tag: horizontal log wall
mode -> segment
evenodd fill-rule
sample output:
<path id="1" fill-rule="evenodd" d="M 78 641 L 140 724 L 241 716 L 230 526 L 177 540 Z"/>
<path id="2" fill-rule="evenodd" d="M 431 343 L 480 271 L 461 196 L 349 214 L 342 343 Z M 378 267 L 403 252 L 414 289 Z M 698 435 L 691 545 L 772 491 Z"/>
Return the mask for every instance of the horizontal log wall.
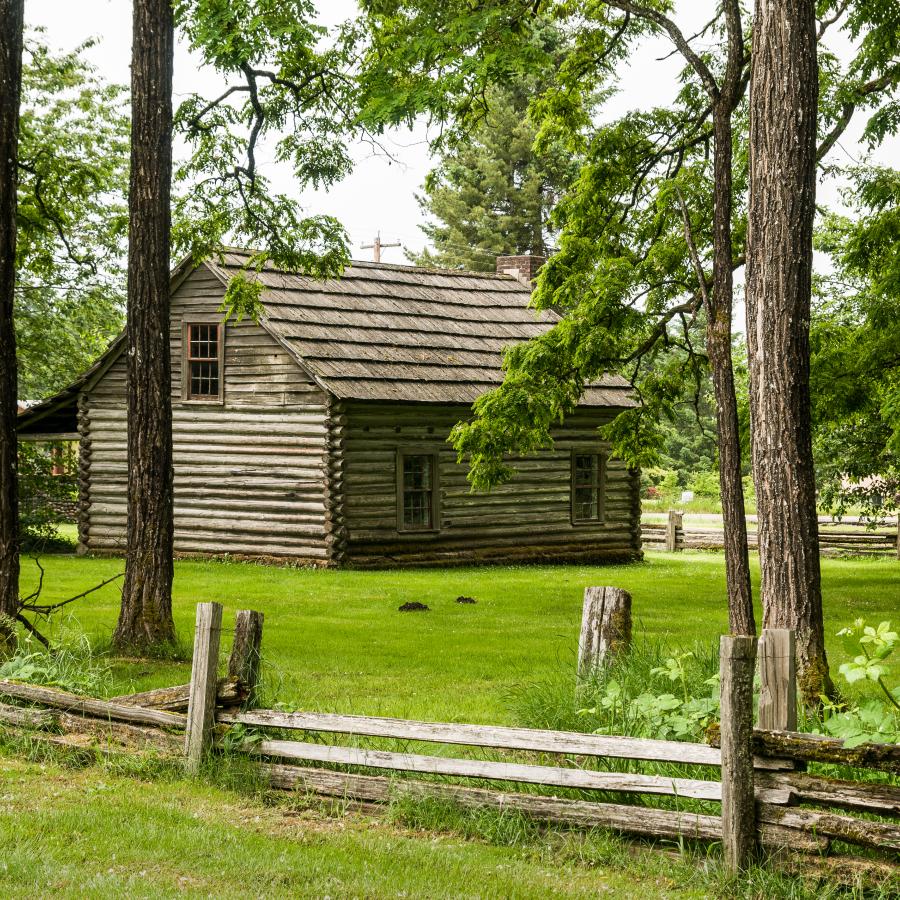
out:
<path id="1" fill-rule="evenodd" d="M 224 366 L 224 403 L 188 402 L 182 401 L 182 321 L 219 319 L 224 285 L 203 267 L 189 276 L 173 293 L 171 323 L 174 466 L 175 470 L 175 550 L 180 553 L 288 557 L 318 564 L 325 561 L 325 473 L 326 396 L 292 358 L 264 329 L 252 322 L 229 322 L 225 329 Z M 126 362 L 123 354 L 82 399 L 83 415 L 90 452 L 83 455 L 81 544 L 91 552 L 124 552 L 127 508 L 127 461 L 125 392 Z"/>
<path id="2" fill-rule="evenodd" d="M 510 562 L 528 560 L 621 560 L 639 557 L 639 480 L 619 459 L 608 460 L 604 522 L 572 524 L 570 499 L 571 451 L 600 452 L 607 449 L 598 437 L 597 427 L 611 419 L 611 413 L 603 410 L 581 410 L 555 433 L 555 447 L 514 462 L 518 473 L 512 481 L 487 493 L 472 494 L 466 478 L 467 467 L 457 463 L 455 452 L 446 440 L 452 426 L 470 415 L 469 407 L 354 402 L 345 404 L 343 481 L 346 546 L 344 561 L 353 566 L 463 564 L 484 561 Z M 397 525 L 397 449 L 439 455 L 440 529 L 435 533 L 400 532 Z"/>

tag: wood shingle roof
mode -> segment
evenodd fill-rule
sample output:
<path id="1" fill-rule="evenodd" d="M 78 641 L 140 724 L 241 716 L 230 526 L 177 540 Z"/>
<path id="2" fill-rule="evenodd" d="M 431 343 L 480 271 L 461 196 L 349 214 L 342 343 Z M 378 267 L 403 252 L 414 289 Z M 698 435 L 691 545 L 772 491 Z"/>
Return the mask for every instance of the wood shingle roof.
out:
<path id="1" fill-rule="evenodd" d="M 469 403 L 502 381 L 501 354 L 504 347 L 544 333 L 559 319 L 552 311 L 538 312 L 528 307 L 530 291 L 512 276 L 451 271 L 353 261 L 341 278 L 324 281 L 267 268 L 257 275 L 263 285 L 264 325 L 326 389 L 341 399 Z M 627 381 L 617 376 L 608 376 L 586 389 L 583 405 L 629 407 L 636 404 Z M 239 251 L 228 251 L 221 261 L 207 264 L 225 283 L 246 264 L 247 255 Z"/>

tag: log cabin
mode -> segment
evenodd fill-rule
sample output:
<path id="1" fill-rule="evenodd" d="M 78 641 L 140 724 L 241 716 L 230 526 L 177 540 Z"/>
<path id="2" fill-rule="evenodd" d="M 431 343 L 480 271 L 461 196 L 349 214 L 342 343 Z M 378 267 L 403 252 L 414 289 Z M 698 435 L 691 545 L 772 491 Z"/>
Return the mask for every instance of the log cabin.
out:
<path id="1" fill-rule="evenodd" d="M 626 381 L 610 375 L 586 388 L 580 407 L 556 430 L 552 447 L 515 460 L 516 478 L 488 493 L 472 493 L 447 435 L 454 424 L 470 416 L 472 401 L 502 381 L 502 348 L 543 333 L 558 316 L 528 308 L 535 258 L 500 257 L 496 275 L 354 261 L 340 279 L 321 281 L 268 268 L 261 271 L 263 315 L 256 321 L 224 321 L 221 310 L 226 284 L 248 262 L 246 253 L 235 250 L 195 268 L 184 262 L 172 274 L 171 315 L 175 545 L 176 554 L 278 559 L 323 566 L 378 567 L 489 562 L 630 560 L 641 557 L 639 474 L 611 455 L 597 428 L 636 403 Z M 19 418 L 19 439 L 79 441 L 78 552 L 102 554 L 124 552 L 127 514 L 126 363 L 124 334 L 117 339 L 95 365 L 59 394 L 24 411 Z"/>

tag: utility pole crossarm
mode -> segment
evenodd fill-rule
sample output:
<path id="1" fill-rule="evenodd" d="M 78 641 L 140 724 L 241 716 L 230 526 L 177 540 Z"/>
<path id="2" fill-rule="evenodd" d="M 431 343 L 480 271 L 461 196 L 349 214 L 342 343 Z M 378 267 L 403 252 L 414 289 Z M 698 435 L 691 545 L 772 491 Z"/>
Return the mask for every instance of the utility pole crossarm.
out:
<path id="1" fill-rule="evenodd" d="M 381 262 L 381 253 L 382 249 L 402 246 L 401 242 L 383 243 L 381 239 L 379 230 L 372 244 L 361 244 L 360 249 L 373 249 L 373 260 L 376 264 Z"/>

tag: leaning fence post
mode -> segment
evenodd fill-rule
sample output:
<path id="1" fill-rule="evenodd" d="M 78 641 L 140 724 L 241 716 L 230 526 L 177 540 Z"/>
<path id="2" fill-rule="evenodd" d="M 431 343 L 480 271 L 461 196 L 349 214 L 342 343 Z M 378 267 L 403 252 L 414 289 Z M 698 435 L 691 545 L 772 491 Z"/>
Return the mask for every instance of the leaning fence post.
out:
<path id="1" fill-rule="evenodd" d="M 665 543 L 665 550 L 668 552 L 674 552 L 681 549 L 681 545 L 683 542 L 683 512 L 673 510 L 669 510 L 666 530 Z"/>
<path id="2" fill-rule="evenodd" d="M 760 694 L 758 710 L 758 725 L 759 729 L 782 731 L 797 731 L 797 695 L 795 657 L 795 635 L 792 629 L 763 629 L 758 646 L 760 682 Z"/>
<path id="3" fill-rule="evenodd" d="M 261 612 L 250 610 L 241 610 L 237 613 L 233 644 L 228 663 L 228 677 L 239 680 L 246 686 L 248 693 L 248 702 L 252 702 L 255 696 L 259 674 L 261 645 L 264 617 Z"/>
<path id="4" fill-rule="evenodd" d="M 583 680 L 594 670 L 606 664 L 629 648 L 632 635 L 631 595 L 627 591 L 613 587 L 587 587 L 584 593 L 583 612 L 578 651 L 578 677 Z"/>
<path id="5" fill-rule="evenodd" d="M 756 819 L 754 789 L 752 741 L 753 718 L 752 711 L 754 666 L 756 651 L 756 638 L 749 636 L 722 636 L 720 640 L 720 693 L 722 812 L 723 850 L 727 869 L 733 873 L 747 868 L 752 859 L 756 844 Z"/>
<path id="6" fill-rule="evenodd" d="M 220 603 L 211 602 L 197 604 L 194 647 L 185 738 L 185 749 L 186 765 L 189 771 L 196 772 L 211 741 L 213 731 L 217 686 L 217 669 L 222 617 L 222 607 Z"/>

